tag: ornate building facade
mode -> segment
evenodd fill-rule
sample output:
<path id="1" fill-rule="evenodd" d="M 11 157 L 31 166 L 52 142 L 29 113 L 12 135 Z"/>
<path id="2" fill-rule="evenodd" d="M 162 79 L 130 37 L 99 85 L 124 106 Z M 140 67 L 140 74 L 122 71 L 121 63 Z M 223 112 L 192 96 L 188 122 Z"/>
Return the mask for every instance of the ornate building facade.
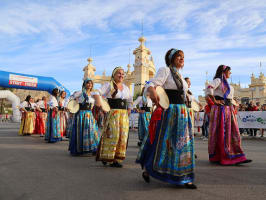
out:
<path id="1" fill-rule="evenodd" d="M 127 65 L 127 69 L 124 82 L 129 88 L 132 93 L 133 85 L 134 87 L 134 96 L 135 96 L 141 93 L 141 91 L 144 86 L 146 81 L 147 81 L 155 75 L 155 68 L 152 56 L 151 57 L 151 52 L 144 44 L 146 40 L 144 37 L 141 37 L 137 40 L 140 42 L 140 46 L 136 48 L 133 52 L 135 59 L 134 66 L 133 64 L 134 69 L 135 70 L 131 71 L 131 65 L 129 64 Z M 111 78 L 110 76 L 106 76 L 105 70 L 102 75 L 95 75 L 96 69 L 92 64 L 92 58 L 88 58 L 88 65 L 84 67 L 83 72 L 84 70 L 84 78 L 82 79 L 89 78 L 93 79 L 94 83 L 97 83 L 102 84 L 105 82 L 109 82 Z"/>

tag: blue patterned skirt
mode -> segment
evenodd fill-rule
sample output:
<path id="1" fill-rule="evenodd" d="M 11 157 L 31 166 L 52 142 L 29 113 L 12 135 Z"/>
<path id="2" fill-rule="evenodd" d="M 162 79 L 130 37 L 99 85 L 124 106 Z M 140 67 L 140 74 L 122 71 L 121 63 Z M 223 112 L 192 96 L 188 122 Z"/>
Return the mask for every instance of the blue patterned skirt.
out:
<path id="1" fill-rule="evenodd" d="M 170 104 L 169 108 L 162 112 L 161 119 L 157 122 L 155 136 L 153 141 L 151 141 L 150 133 L 144 140 L 142 145 L 136 162 L 141 164 L 142 168 L 145 168 L 149 174 L 151 176 L 162 181 L 177 185 L 183 185 L 194 181 L 194 169 L 195 165 L 194 150 L 194 137 L 192 131 L 192 124 L 190 115 L 188 110 L 185 104 Z"/>
<path id="2" fill-rule="evenodd" d="M 46 129 L 45 136 L 45 140 L 49 142 L 50 143 L 54 143 L 58 141 L 61 141 L 62 139 L 60 132 L 60 117 L 59 112 L 58 112 L 51 110 L 48 113 L 48 115 L 46 123 L 47 128 Z"/>
<path id="3" fill-rule="evenodd" d="M 92 153 L 96 152 L 98 144 L 99 144 L 100 137 L 100 133 L 98 131 L 98 127 L 96 121 L 93 116 L 92 112 L 89 110 L 80 110 L 75 116 L 72 131 L 69 142 L 69 150 L 72 156 L 73 155 L 80 155 L 88 153 Z"/>
<path id="4" fill-rule="evenodd" d="M 148 128 L 151 117 L 151 113 L 149 112 L 145 112 L 143 113 L 139 113 L 138 126 L 138 136 L 140 141 L 143 141 L 144 137 L 148 134 Z"/>
<path id="5" fill-rule="evenodd" d="M 72 132 L 73 125 L 75 117 L 75 114 L 70 113 L 68 119 L 67 120 L 66 133 L 66 137 L 69 138 Z"/>

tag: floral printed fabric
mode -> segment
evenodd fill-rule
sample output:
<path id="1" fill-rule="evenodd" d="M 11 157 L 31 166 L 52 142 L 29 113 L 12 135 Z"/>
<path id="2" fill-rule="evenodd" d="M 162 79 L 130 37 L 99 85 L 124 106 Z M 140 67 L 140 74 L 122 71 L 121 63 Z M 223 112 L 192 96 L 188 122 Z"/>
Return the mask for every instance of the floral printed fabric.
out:
<path id="1" fill-rule="evenodd" d="M 105 161 L 107 162 L 120 161 L 125 159 L 126 155 L 127 143 L 128 139 L 129 125 L 128 111 L 123 109 L 112 109 L 108 114 L 104 126 L 101 140 L 97 155 L 97 160 Z"/>

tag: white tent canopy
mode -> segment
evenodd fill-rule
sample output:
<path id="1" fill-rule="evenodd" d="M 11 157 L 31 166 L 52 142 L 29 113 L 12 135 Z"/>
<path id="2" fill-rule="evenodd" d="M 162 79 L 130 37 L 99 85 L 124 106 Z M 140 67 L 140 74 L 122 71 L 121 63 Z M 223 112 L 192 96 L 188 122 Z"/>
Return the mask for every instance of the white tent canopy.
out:
<path id="1" fill-rule="evenodd" d="M 12 120 L 15 122 L 20 122 L 21 115 L 20 114 L 19 107 L 20 101 L 19 96 L 18 98 L 15 94 L 8 90 L 0 90 L 0 99 L 5 98 L 12 103 L 12 107 L 13 113 Z"/>

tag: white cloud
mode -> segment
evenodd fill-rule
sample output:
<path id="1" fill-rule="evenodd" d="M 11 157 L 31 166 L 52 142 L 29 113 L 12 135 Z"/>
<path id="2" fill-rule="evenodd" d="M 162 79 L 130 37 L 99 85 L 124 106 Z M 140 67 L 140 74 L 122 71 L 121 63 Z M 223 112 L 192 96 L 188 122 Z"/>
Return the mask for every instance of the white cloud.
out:
<path id="1" fill-rule="evenodd" d="M 266 43 L 265 31 L 266 23 L 265 2 L 257 0 L 219 1 L 191 1 L 187 0 L 169 1 L 164 0 L 134 1 L 119 0 L 113 1 L 100 1 L 94 0 L 86 1 L 80 0 L 78 1 L 55 1 L 51 2 L 37 1 L 32 2 L 28 1 L 8 3 L 0 8 L 0 64 L 2 68 L 23 72 L 54 76 L 71 87 L 75 87 L 79 84 L 69 84 L 70 80 L 74 82 L 82 77 L 82 69 L 86 62 L 91 47 L 95 65 L 99 74 L 106 68 L 107 73 L 111 73 L 113 67 L 119 65 L 127 66 L 128 62 L 128 49 L 134 50 L 139 44 L 137 39 L 140 35 L 142 18 L 144 23 L 144 34 L 147 39 L 146 45 L 150 48 L 157 68 L 164 65 L 164 54 L 169 48 L 174 47 L 185 50 L 185 64 L 184 73 L 192 78 L 193 83 L 196 88 L 195 93 L 200 92 L 205 80 L 205 72 L 209 70 L 209 77 L 211 77 L 218 65 L 223 63 L 232 66 L 234 75 L 243 77 L 253 70 L 257 72 L 256 66 L 259 61 L 265 62 L 265 53 Z M 135 60 L 131 54 L 131 63 Z"/>

